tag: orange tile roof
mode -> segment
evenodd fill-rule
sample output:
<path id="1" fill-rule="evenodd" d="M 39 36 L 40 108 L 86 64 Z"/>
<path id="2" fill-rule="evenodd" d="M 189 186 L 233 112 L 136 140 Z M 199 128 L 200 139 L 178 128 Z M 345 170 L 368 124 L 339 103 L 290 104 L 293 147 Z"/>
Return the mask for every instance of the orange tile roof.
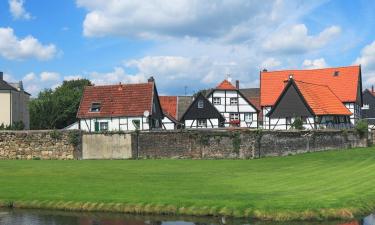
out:
<path id="1" fill-rule="evenodd" d="M 327 85 L 338 98 L 343 102 L 355 102 L 357 99 L 357 95 L 360 71 L 360 66 L 346 66 L 348 67 L 327 68 L 323 69 L 301 70 L 266 71 L 260 73 L 261 101 L 261 106 L 270 106 L 274 105 L 285 86 L 285 82 L 291 74 L 295 80 L 303 81 L 305 82 L 323 85 Z M 337 71 L 339 75 L 334 76 L 335 71 Z"/>
<path id="2" fill-rule="evenodd" d="M 349 116 L 353 114 L 345 106 L 337 96 L 332 92 L 328 86 L 309 83 L 294 80 L 294 81 L 307 103 L 310 107 L 315 115 L 344 115 Z"/>
<path id="3" fill-rule="evenodd" d="M 237 90 L 237 88 L 230 83 L 232 82 L 229 82 L 229 81 L 225 79 L 225 80 L 220 83 L 216 88 L 216 89 L 221 90 Z"/>
<path id="4" fill-rule="evenodd" d="M 173 117 L 175 120 L 177 117 L 177 96 L 159 96 L 161 106 L 164 113 L 169 115 Z"/>
<path id="5" fill-rule="evenodd" d="M 152 113 L 152 103 L 154 82 L 148 82 L 150 83 L 134 84 L 126 84 L 98 86 L 89 86 L 85 87 L 77 115 L 78 118 L 112 117 L 127 116 L 142 116 L 146 110 Z M 101 103 L 101 108 L 100 112 L 89 112 L 93 103 Z"/>

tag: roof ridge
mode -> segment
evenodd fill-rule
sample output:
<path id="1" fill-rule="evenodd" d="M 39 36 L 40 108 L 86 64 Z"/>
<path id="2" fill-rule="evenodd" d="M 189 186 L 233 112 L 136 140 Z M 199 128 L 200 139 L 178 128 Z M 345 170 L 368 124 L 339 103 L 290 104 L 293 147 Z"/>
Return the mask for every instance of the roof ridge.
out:
<path id="1" fill-rule="evenodd" d="M 282 72 L 295 71 L 315 71 L 331 69 L 336 69 L 347 68 L 356 67 L 360 67 L 360 64 L 356 65 L 343 66 L 333 67 L 320 68 L 312 69 L 296 69 L 280 70 L 265 71 L 261 71 L 261 74 L 264 73 Z"/>
<path id="2" fill-rule="evenodd" d="M 100 85 L 91 85 L 85 86 L 89 88 L 102 87 L 109 87 L 124 86 L 129 86 L 144 85 L 152 85 L 152 83 L 147 82 L 145 83 L 126 83 L 116 84 Z"/>

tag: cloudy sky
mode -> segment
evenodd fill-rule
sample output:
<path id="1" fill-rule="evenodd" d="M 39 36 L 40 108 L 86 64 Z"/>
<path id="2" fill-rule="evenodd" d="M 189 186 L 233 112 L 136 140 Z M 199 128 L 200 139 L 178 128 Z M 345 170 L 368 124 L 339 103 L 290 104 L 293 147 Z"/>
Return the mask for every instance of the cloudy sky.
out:
<path id="1" fill-rule="evenodd" d="M 256 87 L 259 83 L 259 71 L 265 68 L 269 70 L 305 68 L 314 68 L 362 64 L 364 87 L 375 85 L 375 11 L 375 1 L 350 1 L 338 0 L 334 1 L 232 0 L 149 0 L 138 1 L 130 0 L 75 0 L 54 1 L 46 0 L 0 0 L 0 71 L 4 72 L 6 80 L 11 81 L 23 80 L 26 89 L 34 95 L 44 88 L 55 88 L 65 79 L 88 78 L 96 84 L 109 84 L 121 82 L 143 82 L 151 75 L 156 78 L 159 94 L 184 94 L 186 85 L 187 92 L 191 93 L 202 88 L 213 87 L 229 74 L 233 80 L 239 79 L 242 87 Z"/>

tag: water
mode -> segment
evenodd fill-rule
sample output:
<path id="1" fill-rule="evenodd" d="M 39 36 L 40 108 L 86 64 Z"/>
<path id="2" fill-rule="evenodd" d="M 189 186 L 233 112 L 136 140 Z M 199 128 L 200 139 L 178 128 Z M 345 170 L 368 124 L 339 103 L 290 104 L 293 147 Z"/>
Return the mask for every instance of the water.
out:
<path id="1" fill-rule="evenodd" d="M 256 225 L 375 225 L 375 214 L 371 215 L 359 220 L 343 221 L 307 222 L 295 222 L 277 223 L 257 221 L 219 218 L 205 217 L 184 217 L 162 216 L 144 216 L 120 214 L 98 213 L 83 213 L 54 211 L 36 210 L 3 209 L 2 209 L 0 209 L 0 224 L 3 225 L 195 225 L 218 225 L 224 224 L 243 225 L 241 224 Z"/>

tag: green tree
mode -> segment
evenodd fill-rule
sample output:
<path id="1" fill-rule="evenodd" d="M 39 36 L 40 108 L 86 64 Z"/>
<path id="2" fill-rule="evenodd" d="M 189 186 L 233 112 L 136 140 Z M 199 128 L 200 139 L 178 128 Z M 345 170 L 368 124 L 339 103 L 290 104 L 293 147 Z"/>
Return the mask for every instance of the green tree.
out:
<path id="1" fill-rule="evenodd" d="M 62 85 L 58 87 L 54 90 L 50 89 L 46 89 L 40 92 L 37 98 L 31 100 L 29 105 L 30 115 L 30 129 L 61 129 L 75 122 L 77 112 L 83 92 L 83 88 L 86 86 L 91 85 L 90 81 L 86 79 L 77 79 L 79 80 L 64 81 Z"/>

